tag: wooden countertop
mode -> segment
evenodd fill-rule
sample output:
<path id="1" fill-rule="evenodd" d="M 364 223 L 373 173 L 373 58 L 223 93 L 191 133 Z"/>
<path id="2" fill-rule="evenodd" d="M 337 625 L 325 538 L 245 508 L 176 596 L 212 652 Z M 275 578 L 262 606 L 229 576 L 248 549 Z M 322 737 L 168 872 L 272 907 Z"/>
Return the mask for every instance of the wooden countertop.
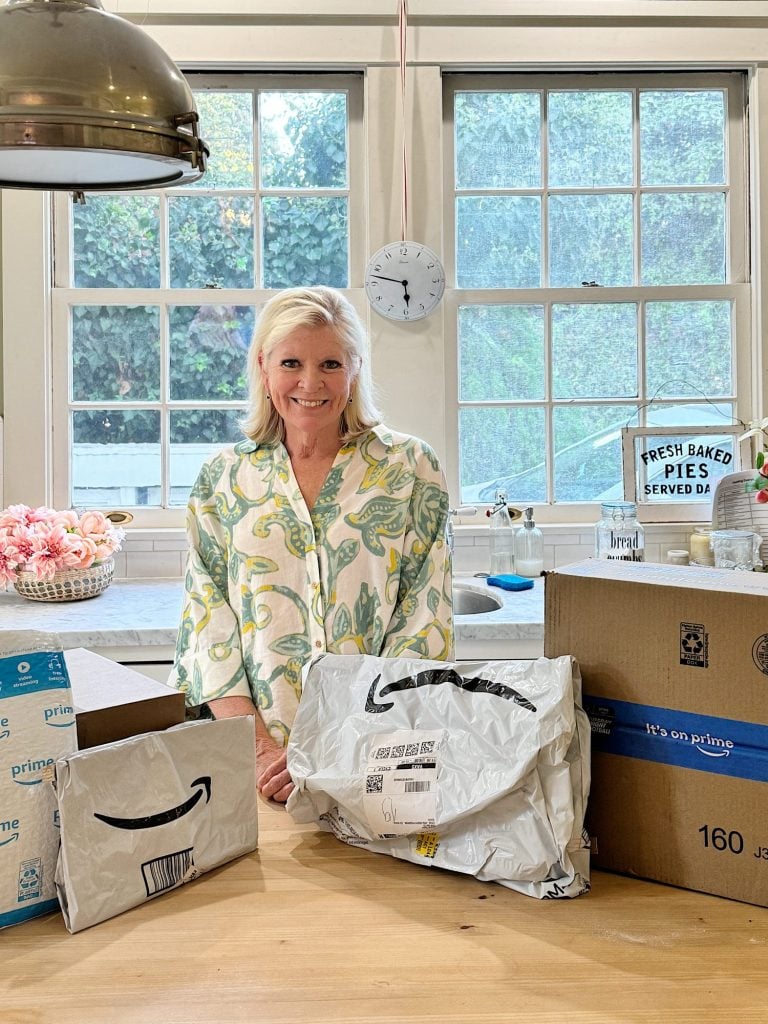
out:
<path id="1" fill-rule="evenodd" d="M 283 810 L 260 803 L 260 849 L 181 888 L 74 936 L 66 932 L 61 915 L 51 915 L 0 932 L 0 1019 L 5 1024 L 396 1024 L 624 1024 L 699 1024 L 703 1021 L 765 1022 L 768 1016 L 768 910 L 704 895 L 604 873 L 594 873 L 592 892 L 573 900 L 537 901 L 494 884 L 406 863 L 349 847 L 310 826 L 296 826 Z"/>

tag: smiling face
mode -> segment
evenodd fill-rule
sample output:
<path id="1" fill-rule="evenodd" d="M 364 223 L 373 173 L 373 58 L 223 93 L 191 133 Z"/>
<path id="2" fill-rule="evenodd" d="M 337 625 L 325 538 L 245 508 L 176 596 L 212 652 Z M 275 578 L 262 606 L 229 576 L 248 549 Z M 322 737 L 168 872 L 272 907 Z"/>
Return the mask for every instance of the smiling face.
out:
<path id="1" fill-rule="evenodd" d="M 351 356 L 345 351 L 334 330 L 328 326 L 313 327 L 303 326 L 294 329 L 259 360 L 264 388 L 285 424 L 286 442 L 290 448 L 293 443 L 310 439 L 331 445 L 339 439 L 341 416 L 349 400 L 357 371 Z"/>

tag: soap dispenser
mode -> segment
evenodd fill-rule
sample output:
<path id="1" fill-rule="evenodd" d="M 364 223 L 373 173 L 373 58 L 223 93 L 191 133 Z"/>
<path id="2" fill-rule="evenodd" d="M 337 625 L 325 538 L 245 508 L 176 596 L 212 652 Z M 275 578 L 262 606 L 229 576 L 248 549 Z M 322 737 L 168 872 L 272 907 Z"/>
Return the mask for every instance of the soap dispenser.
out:
<path id="1" fill-rule="evenodd" d="M 509 512 L 506 493 L 497 491 L 495 506 L 488 512 L 491 518 L 490 529 L 490 575 L 509 574 L 514 573 L 514 545 L 515 533 Z"/>
<path id="2" fill-rule="evenodd" d="M 543 535 L 541 531 L 535 524 L 533 517 L 533 508 L 529 507 L 525 511 L 525 517 L 523 525 L 517 532 L 515 538 L 515 570 L 518 575 L 532 578 L 539 577 L 543 572 Z"/>

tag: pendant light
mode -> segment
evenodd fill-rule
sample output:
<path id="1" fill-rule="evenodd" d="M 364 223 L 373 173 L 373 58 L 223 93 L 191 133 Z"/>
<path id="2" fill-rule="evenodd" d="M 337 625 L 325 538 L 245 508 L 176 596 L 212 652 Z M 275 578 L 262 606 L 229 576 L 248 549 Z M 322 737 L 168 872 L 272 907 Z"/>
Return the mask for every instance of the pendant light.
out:
<path id="1" fill-rule="evenodd" d="M 7 0 L 0 8 L 0 188 L 100 191 L 165 187 L 190 183 L 203 175 L 209 150 L 198 134 L 198 118 L 191 90 L 176 65 L 148 34 L 124 19 L 105 11 L 100 0 Z"/>

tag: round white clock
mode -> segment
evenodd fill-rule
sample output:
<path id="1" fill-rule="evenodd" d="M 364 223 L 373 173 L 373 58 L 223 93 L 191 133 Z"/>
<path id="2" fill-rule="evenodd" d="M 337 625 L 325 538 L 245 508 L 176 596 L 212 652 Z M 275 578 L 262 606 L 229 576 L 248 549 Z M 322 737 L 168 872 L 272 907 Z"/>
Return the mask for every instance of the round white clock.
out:
<path id="1" fill-rule="evenodd" d="M 392 320 L 405 321 L 419 320 L 432 313 L 441 300 L 445 286 L 445 274 L 439 258 L 433 251 L 423 244 L 411 241 L 392 242 L 378 250 L 369 260 L 365 274 L 365 289 L 372 307 L 381 315 Z"/>

